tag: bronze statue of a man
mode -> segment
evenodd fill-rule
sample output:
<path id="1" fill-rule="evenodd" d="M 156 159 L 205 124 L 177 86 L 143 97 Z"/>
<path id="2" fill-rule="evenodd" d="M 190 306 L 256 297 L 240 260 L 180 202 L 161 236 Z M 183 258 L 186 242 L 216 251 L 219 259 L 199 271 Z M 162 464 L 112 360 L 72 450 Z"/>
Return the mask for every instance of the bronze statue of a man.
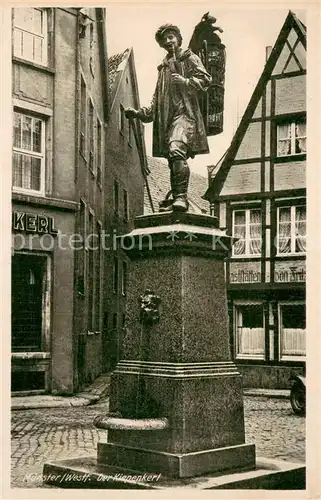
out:
<path id="1" fill-rule="evenodd" d="M 136 117 L 145 122 L 153 122 L 153 156 L 167 158 L 170 170 L 171 189 L 173 198 L 173 204 L 171 208 L 178 211 L 188 211 L 187 194 L 190 172 L 187 162 L 187 158 L 192 158 L 197 154 L 204 154 L 209 153 L 208 143 L 204 124 L 199 104 L 198 93 L 206 91 L 211 83 L 211 77 L 204 67 L 199 57 L 189 49 L 184 50 L 181 48 L 182 38 L 179 28 L 171 24 L 165 24 L 158 29 L 155 35 L 156 41 L 167 51 L 167 55 L 158 69 L 158 78 L 154 95 L 150 106 L 136 110 L 132 108 L 126 108 L 125 113 L 128 119 Z"/>

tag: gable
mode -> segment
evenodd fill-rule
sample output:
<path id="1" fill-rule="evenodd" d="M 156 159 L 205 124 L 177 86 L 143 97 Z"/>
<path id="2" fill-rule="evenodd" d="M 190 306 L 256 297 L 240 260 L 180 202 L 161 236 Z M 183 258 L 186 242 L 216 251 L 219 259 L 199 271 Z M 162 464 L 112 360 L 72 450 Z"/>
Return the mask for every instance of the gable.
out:
<path id="1" fill-rule="evenodd" d="M 286 40 L 272 73 L 273 76 L 277 75 L 282 74 L 306 70 L 306 51 L 297 33 L 294 28 L 292 28 Z"/>
<path id="2" fill-rule="evenodd" d="M 261 156 L 261 150 L 260 146 L 262 139 L 266 135 L 260 122 L 264 105 L 267 116 L 272 113 L 271 95 L 272 97 L 271 78 L 275 79 L 279 97 L 283 94 L 283 105 L 278 103 L 278 112 L 288 113 L 295 110 L 288 110 L 288 104 L 290 97 L 292 104 L 294 92 L 300 97 L 297 102 L 296 111 L 300 112 L 305 111 L 305 92 L 304 92 L 306 68 L 306 28 L 290 10 L 287 16 L 257 84 L 223 161 L 204 197 L 205 199 L 213 201 L 214 197 L 220 194 L 234 160 L 241 160 L 245 158 L 257 158 Z M 288 92 L 289 87 L 292 87 L 292 92 Z"/>

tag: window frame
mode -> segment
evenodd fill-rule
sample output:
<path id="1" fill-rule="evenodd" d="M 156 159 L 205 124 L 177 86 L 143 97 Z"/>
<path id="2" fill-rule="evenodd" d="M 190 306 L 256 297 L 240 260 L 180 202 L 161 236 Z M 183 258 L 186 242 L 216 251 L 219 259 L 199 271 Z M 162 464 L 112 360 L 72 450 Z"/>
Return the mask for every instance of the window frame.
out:
<path id="1" fill-rule="evenodd" d="M 79 136 L 79 150 L 85 160 L 87 161 L 87 103 L 87 86 L 83 75 L 81 75 L 80 90 L 80 113 Z"/>
<path id="2" fill-rule="evenodd" d="M 114 211 L 114 215 L 118 216 L 119 214 L 120 203 L 119 200 L 119 190 L 120 186 L 119 182 L 115 179 L 114 182 L 113 197 Z"/>
<path id="3" fill-rule="evenodd" d="M 232 258 L 251 258 L 253 259 L 262 257 L 262 243 L 263 239 L 262 222 L 262 211 L 261 207 L 253 207 L 249 208 L 232 208 L 232 235 L 234 238 L 235 228 L 235 212 L 245 212 L 245 253 L 239 254 L 235 254 L 235 244 L 232 245 Z M 250 248 L 250 243 L 251 239 L 249 238 L 250 234 L 250 212 L 255 210 L 260 212 L 260 231 L 261 241 L 260 252 L 255 254 L 250 254 L 249 250 Z"/>
<path id="4" fill-rule="evenodd" d="M 296 126 L 300 124 L 306 124 L 306 120 L 302 119 L 294 119 L 286 121 L 281 121 L 277 123 L 276 129 L 276 157 L 279 159 L 286 158 L 290 156 L 296 156 L 306 154 L 306 151 L 296 152 L 296 139 L 307 138 L 307 133 L 303 136 L 296 136 Z M 287 154 L 279 154 L 279 141 L 284 140 L 290 141 L 290 152 Z M 286 125 L 290 128 L 290 136 L 286 139 L 282 139 L 278 136 L 280 136 L 280 127 Z"/>
<path id="5" fill-rule="evenodd" d="M 49 59 L 48 32 L 48 13 L 46 8 L 34 7 L 14 7 L 13 10 L 12 50 L 13 56 L 36 64 L 44 66 L 48 66 Z M 35 37 L 42 38 L 43 42 L 43 50 L 42 57 L 40 61 L 30 57 L 26 57 L 23 53 L 16 54 L 15 47 L 15 34 L 16 30 L 22 33 L 21 49 L 23 46 L 23 33 L 27 33 L 33 36 L 33 52 L 34 50 L 34 41 Z M 24 29 L 16 25 L 16 20 L 15 11 L 19 8 L 29 8 L 33 10 L 41 11 L 42 15 L 42 23 L 43 37 L 41 34 Z"/>
<path id="6" fill-rule="evenodd" d="M 278 302 L 278 339 L 279 357 L 279 361 L 299 361 L 306 362 L 306 336 L 307 328 L 305 328 L 305 355 L 282 355 L 282 312 L 281 310 L 283 305 L 301 305 L 305 306 L 305 313 L 306 311 L 306 302 L 302 300 L 295 301 L 282 301 Z"/>
<path id="7" fill-rule="evenodd" d="M 119 131 L 124 137 L 125 133 L 125 109 L 122 103 L 120 103 L 119 108 Z"/>
<path id="8" fill-rule="evenodd" d="M 15 114 L 17 114 L 21 117 L 26 117 L 31 118 L 33 124 L 35 120 L 41 120 L 41 153 L 14 146 L 14 138 L 12 144 L 12 169 L 14 173 L 14 168 L 13 155 L 14 153 L 32 157 L 40 159 L 40 189 L 38 190 L 30 189 L 13 185 L 13 177 L 12 180 L 12 188 L 13 192 L 28 194 L 28 195 L 45 196 L 46 172 L 46 130 L 47 120 L 46 120 L 38 115 L 30 114 L 24 112 L 19 110 L 14 110 L 13 119 Z M 33 126 L 32 124 L 31 133 L 31 141 L 33 141 Z M 13 134 L 14 132 L 14 119 L 13 121 Z M 21 135 L 22 133 L 22 125 L 21 127 Z"/>
<path id="9" fill-rule="evenodd" d="M 102 130 L 102 124 L 98 117 L 96 119 L 97 132 L 96 137 L 97 152 L 96 150 L 96 173 L 97 183 L 101 188 L 103 183 L 102 176 L 103 171 L 102 166 L 103 150 L 102 145 L 103 141 L 102 140 L 103 135 Z"/>
<path id="10" fill-rule="evenodd" d="M 90 25 L 89 30 L 90 28 L 90 49 L 89 66 L 91 74 L 94 79 L 95 76 L 95 69 L 94 46 L 95 46 L 94 39 L 94 23 L 93 21 Z"/>
<path id="11" fill-rule="evenodd" d="M 233 302 L 233 326 L 234 348 L 234 355 L 236 360 L 265 360 L 266 356 L 266 347 L 265 343 L 266 327 L 266 321 L 264 307 L 264 302 L 259 300 L 248 301 L 244 300 L 238 300 Z M 252 306 L 254 305 L 258 305 L 262 307 L 262 318 L 263 342 L 263 354 L 245 354 L 239 353 L 238 328 L 238 313 L 237 309 L 241 306 Z"/>
<path id="12" fill-rule="evenodd" d="M 122 271 L 121 288 L 121 292 L 123 296 L 126 296 L 127 292 L 127 287 L 128 269 L 128 262 L 125 260 L 123 260 L 122 263 Z"/>
<path id="13" fill-rule="evenodd" d="M 277 206 L 277 226 L 276 237 L 277 241 L 276 254 L 277 257 L 298 256 L 305 256 L 307 251 L 303 252 L 301 251 L 297 252 L 295 251 L 296 241 L 296 207 L 305 207 L 306 210 L 306 205 L 299 204 L 301 205 L 283 205 Z M 280 219 L 280 209 L 284 209 L 286 208 L 290 208 L 290 214 L 291 234 L 290 238 L 291 246 L 291 252 L 279 252 L 280 245 L 279 244 L 280 233 L 279 229 Z M 305 224 L 307 221 L 307 216 L 305 218 Z M 307 210 L 306 213 L 307 214 Z"/>
<path id="14" fill-rule="evenodd" d="M 132 124 L 131 120 L 128 120 L 128 143 L 129 147 L 132 147 L 132 141 L 133 135 Z"/>
<path id="15" fill-rule="evenodd" d="M 95 110 L 92 98 L 90 96 L 88 99 L 88 110 L 87 108 L 88 114 L 88 152 L 89 168 L 92 174 L 95 175 Z"/>
<path id="16" fill-rule="evenodd" d="M 123 188 L 123 218 L 125 222 L 128 222 L 129 220 L 129 194 L 127 189 L 125 188 Z"/>
<path id="17" fill-rule="evenodd" d="M 83 198 L 80 198 L 79 207 L 79 232 L 82 238 L 82 246 L 79 250 L 78 255 L 81 255 L 81 259 L 79 267 L 79 271 L 80 275 L 78 276 L 77 291 L 79 297 L 83 298 L 86 296 L 87 288 L 87 273 L 88 267 L 87 262 L 88 250 L 86 246 L 87 238 L 86 240 L 87 232 L 87 228 L 88 224 L 87 215 L 88 209 L 87 204 Z"/>
<path id="18" fill-rule="evenodd" d="M 114 256 L 113 261 L 113 293 L 117 295 L 119 291 L 119 260 L 118 256 Z"/>

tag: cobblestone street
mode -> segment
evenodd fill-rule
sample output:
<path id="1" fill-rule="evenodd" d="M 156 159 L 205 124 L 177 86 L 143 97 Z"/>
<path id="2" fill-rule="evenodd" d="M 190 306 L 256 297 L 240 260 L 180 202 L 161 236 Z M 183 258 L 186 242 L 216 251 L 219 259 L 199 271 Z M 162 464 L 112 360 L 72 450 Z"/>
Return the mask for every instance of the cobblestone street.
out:
<path id="1" fill-rule="evenodd" d="M 95 417 L 108 409 L 108 400 L 104 399 L 95 405 L 83 407 L 55 408 L 12 411 L 12 447 L 11 451 L 12 487 L 17 488 L 35 488 L 44 487 L 41 481 L 42 468 L 45 461 L 74 457 L 96 455 L 97 441 L 107 441 L 106 431 L 96 429 L 92 423 Z M 256 456 L 281 459 L 288 461 L 305 462 L 305 418 L 294 415 L 287 399 L 280 399 L 246 396 L 244 399 L 245 409 L 246 439 L 248 443 L 256 443 Z"/>

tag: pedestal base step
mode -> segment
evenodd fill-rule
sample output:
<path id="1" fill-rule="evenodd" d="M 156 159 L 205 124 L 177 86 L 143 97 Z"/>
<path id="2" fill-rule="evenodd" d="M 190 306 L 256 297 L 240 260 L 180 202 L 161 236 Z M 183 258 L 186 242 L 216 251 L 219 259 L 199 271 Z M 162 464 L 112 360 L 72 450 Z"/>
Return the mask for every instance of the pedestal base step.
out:
<path id="1" fill-rule="evenodd" d="M 100 464 L 117 466 L 124 469 L 139 470 L 145 472 L 161 471 L 166 477 L 181 478 L 192 477 L 207 473 L 226 472 L 231 470 L 236 471 L 252 470 L 255 466 L 255 444 L 243 444 L 219 448 L 187 453 L 173 453 L 150 449 L 138 448 L 117 443 L 103 443 L 99 442 L 97 449 L 97 459 Z"/>
<path id="2" fill-rule="evenodd" d="M 45 464 L 43 470 L 44 482 L 60 488 L 105 489 L 154 489 L 159 490 L 176 488 L 180 490 L 192 488 L 201 490 L 212 489 L 254 489 L 277 490 L 304 490 L 306 486 L 305 475 L 306 469 L 304 464 L 294 463 L 261 458 L 257 459 L 255 470 L 250 471 L 225 474 L 209 474 L 195 477 L 180 479 L 167 478 L 160 473 L 145 473 L 97 464 L 96 457 L 84 457 L 82 458 L 63 460 Z"/>

